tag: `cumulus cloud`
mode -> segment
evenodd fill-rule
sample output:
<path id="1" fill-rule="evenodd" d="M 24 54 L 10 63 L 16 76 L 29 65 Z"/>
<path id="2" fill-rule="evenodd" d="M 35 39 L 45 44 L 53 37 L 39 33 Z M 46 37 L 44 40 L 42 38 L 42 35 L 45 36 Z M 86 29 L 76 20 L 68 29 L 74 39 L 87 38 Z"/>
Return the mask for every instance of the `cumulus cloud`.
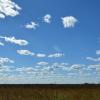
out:
<path id="1" fill-rule="evenodd" d="M 34 56 L 36 54 L 28 50 L 17 50 L 17 53 L 21 55 L 27 55 Z"/>
<path id="2" fill-rule="evenodd" d="M 54 69 L 59 68 L 61 68 L 63 70 L 67 69 L 68 65 L 68 63 L 60 63 L 54 62 L 56 63 L 52 63 L 51 65 Z"/>
<path id="3" fill-rule="evenodd" d="M 100 64 L 92 64 L 94 65 L 89 65 L 88 68 L 100 68 Z"/>
<path id="4" fill-rule="evenodd" d="M 0 67 L 0 74 L 1 72 L 4 76 L 4 72 L 10 72 L 11 70 L 10 66 L 0 65 L 3 67 Z"/>
<path id="5" fill-rule="evenodd" d="M 64 56 L 64 54 L 60 53 L 50 54 L 47 56 L 46 54 L 40 53 L 34 53 L 28 50 L 17 50 L 17 53 L 21 55 L 28 55 L 33 56 L 37 58 L 46 58 L 44 57 L 51 58 L 59 58 Z"/>
<path id="6" fill-rule="evenodd" d="M 37 54 L 34 53 L 28 50 L 17 50 L 17 53 L 21 55 L 28 55 L 33 56 L 39 58 L 47 57 L 46 56 L 46 54 L 37 53 Z"/>
<path id="7" fill-rule="evenodd" d="M 68 63 L 59 63 L 53 62 L 55 63 L 43 62 L 39 62 L 36 64 L 40 67 L 35 67 L 40 69 L 37 71 L 48 74 L 53 73 L 58 69 L 60 68 L 60 70 L 64 70 L 64 67 L 65 69 L 68 65 Z"/>
<path id="8" fill-rule="evenodd" d="M 50 64 L 47 62 L 38 62 L 37 65 L 43 65 L 44 66 Z"/>
<path id="9" fill-rule="evenodd" d="M 6 42 L 8 42 L 16 44 L 22 46 L 29 44 L 28 43 L 26 40 L 18 39 L 17 39 L 14 37 L 8 37 L 4 36 L 6 37 L 0 36 L 0 38 L 5 39 Z"/>
<path id="10" fill-rule="evenodd" d="M 96 72 L 100 72 L 100 64 L 92 64 L 94 65 L 89 65 L 88 68 L 91 69 L 95 69 Z"/>
<path id="11" fill-rule="evenodd" d="M 100 57 L 96 58 L 90 57 L 86 57 L 86 59 L 91 61 L 98 62 L 100 61 Z"/>
<path id="12" fill-rule="evenodd" d="M 77 70 L 81 70 L 85 65 L 81 64 L 74 64 L 70 65 L 67 63 L 53 63 L 51 66 L 55 69 L 59 68 L 64 71 L 72 71 L 73 69 L 73 71 Z"/>
<path id="13" fill-rule="evenodd" d="M 71 73 L 70 72 L 74 73 L 73 74 L 77 71 L 81 72 L 81 71 L 84 67 L 86 65 L 78 64 L 74 64 L 70 65 L 67 63 L 59 63 L 55 62 L 53 63 L 49 63 L 45 62 L 47 63 L 43 62 L 44 63 L 41 62 L 36 63 L 38 64 L 39 63 L 39 66 L 43 66 L 38 68 L 40 69 L 37 71 L 39 71 L 43 73 L 49 74 L 52 73 L 56 73 L 56 70 L 59 74 L 56 75 L 62 74 L 63 75 L 60 71 L 65 72 Z M 79 74 L 79 73 L 78 72 L 78 74 Z M 67 73 L 66 73 L 66 74 L 67 74 Z"/>
<path id="14" fill-rule="evenodd" d="M 35 29 L 40 25 L 38 24 L 37 23 L 32 21 L 32 22 L 26 24 L 25 27 L 25 28 L 30 29 Z"/>
<path id="15" fill-rule="evenodd" d="M 71 16 L 68 16 L 60 18 L 62 19 L 62 22 L 64 26 L 64 28 L 68 28 L 76 26 L 75 25 L 78 21 L 75 17 Z"/>
<path id="16" fill-rule="evenodd" d="M 0 46 L 4 46 L 4 43 L 0 42 Z"/>
<path id="17" fill-rule="evenodd" d="M 64 56 L 64 54 L 60 53 L 54 53 L 56 54 L 51 54 L 47 56 L 50 58 L 59 58 Z"/>
<path id="18" fill-rule="evenodd" d="M 38 56 L 36 57 L 41 58 L 46 57 L 46 54 L 39 53 L 35 55 Z"/>
<path id="19" fill-rule="evenodd" d="M 78 70 L 82 69 L 85 65 L 79 64 L 73 64 L 71 67 L 72 70 Z"/>
<path id="20" fill-rule="evenodd" d="M 0 18 L 6 18 L 4 17 L 9 16 L 13 17 L 17 15 L 19 15 L 19 10 L 21 10 L 21 8 L 14 2 L 11 1 L 13 0 L 0 0 Z"/>
<path id="21" fill-rule="evenodd" d="M 51 23 L 51 15 L 50 14 L 46 14 L 43 18 L 44 22 L 47 23 Z"/>
<path id="22" fill-rule="evenodd" d="M 14 69 L 18 72 L 22 73 L 26 72 L 27 73 L 35 71 L 34 70 L 34 68 L 32 67 L 21 67 Z"/>
<path id="23" fill-rule="evenodd" d="M 76 77 L 77 75 L 81 75 L 81 71 L 85 65 L 81 64 L 75 64 L 69 65 L 69 64 L 64 62 L 63 64 L 63 62 L 59 63 L 54 63 L 56 62 L 51 63 L 43 61 L 44 62 L 38 62 L 37 61 L 36 66 L 41 66 L 39 67 L 24 67 L 26 66 L 22 67 L 18 67 L 14 68 L 13 72 L 14 71 L 17 75 L 17 77 L 20 79 L 28 79 L 26 78 L 30 79 L 28 78 L 32 79 L 37 77 L 37 79 L 40 78 L 45 78 L 56 77 L 61 78 L 60 75 L 67 78 L 74 77 L 74 76 Z M 84 73 L 82 73 L 82 75 L 85 75 L 89 73 L 86 72 Z M 4 71 L 4 67 L 2 70 L 0 70 L 1 71 L 3 72 Z M 10 71 L 11 73 L 12 69 L 10 69 Z M 6 70 L 9 71 L 9 69 Z M 67 69 L 64 69 L 65 68 Z"/>
<path id="24" fill-rule="evenodd" d="M 0 18 L 4 19 L 5 17 L 5 15 L 1 14 L 0 13 Z"/>
<path id="25" fill-rule="evenodd" d="M 43 74 L 47 74 L 54 73 L 54 72 L 56 69 L 51 66 L 45 66 L 47 67 L 43 67 L 41 70 Z"/>
<path id="26" fill-rule="evenodd" d="M 96 53 L 98 55 L 100 55 L 100 50 L 97 50 Z"/>
<path id="27" fill-rule="evenodd" d="M 14 61 L 8 58 L 0 57 L 0 65 L 2 65 L 6 63 L 14 63 Z"/>

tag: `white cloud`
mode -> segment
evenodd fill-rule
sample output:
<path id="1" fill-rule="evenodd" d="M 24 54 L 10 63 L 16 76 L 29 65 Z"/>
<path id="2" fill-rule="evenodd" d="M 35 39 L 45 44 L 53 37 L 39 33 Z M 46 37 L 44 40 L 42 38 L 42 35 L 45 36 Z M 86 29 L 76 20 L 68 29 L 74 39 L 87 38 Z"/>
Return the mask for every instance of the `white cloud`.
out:
<path id="1" fill-rule="evenodd" d="M 47 23 L 51 23 L 51 15 L 50 14 L 46 14 L 43 18 L 44 22 Z"/>
<path id="2" fill-rule="evenodd" d="M 29 72 L 27 73 L 35 71 L 34 70 L 34 68 L 32 67 L 21 67 L 14 69 L 18 72 L 22 72 L 21 73 L 25 72 Z"/>
<path id="3" fill-rule="evenodd" d="M 11 1 L 13 0 L 0 0 L 0 18 L 6 18 L 4 17 L 9 16 L 13 17 L 17 15 L 19 15 L 19 10 L 21 10 L 21 8 L 14 2 Z"/>
<path id="4" fill-rule="evenodd" d="M 53 63 L 52 66 L 54 68 L 59 68 L 64 71 L 71 71 L 80 70 L 86 65 L 80 64 L 74 64 L 70 65 L 67 63 Z"/>
<path id="5" fill-rule="evenodd" d="M 86 59 L 91 61 L 98 62 L 100 61 L 100 57 L 96 58 L 88 57 L 86 57 Z"/>
<path id="6" fill-rule="evenodd" d="M 28 55 L 33 56 L 37 58 L 46 58 L 44 57 L 53 58 L 59 58 L 64 56 L 64 54 L 62 53 L 49 54 L 48 57 L 46 54 L 40 53 L 34 53 L 28 50 L 17 50 L 17 53 L 21 55 Z"/>
<path id="7" fill-rule="evenodd" d="M 71 67 L 72 70 L 78 70 L 83 69 L 81 68 L 85 66 L 86 65 L 79 64 L 73 64 Z"/>
<path id="8" fill-rule="evenodd" d="M 6 58 L 0 57 L 0 65 L 7 63 L 14 63 L 14 61 L 8 58 Z"/>
<path id="9" fill-rule="evenodd" d="M 100 55 L 100 50 L 97 50 L 96 53 L 98 55 Z"/>
<path id="10" fill-rule="evenodd" d="M 40 74 L 41 72 L 43 75 L 43 73 L 47 74 L 54 73 L 57 69 L 61 68 L 59 69 L 63 71 L 64 70 L 66 70 L 64 68 L 68 67 L 68 63 L 53 63 L 43 62 L 38 62 L 37 65 L 38 66 L 40 67 L 35 67 L 40 69 L 38 70 Z"/>
<path id="11" fill-rule="evenodd" d="M 4 46 L 4 43 L 0 42 L 0 46 Z"/>
<path id="12" fill-rule="evenodd" d="M 40 78 L 44 79 L 48 79 L 58 77 L 58 79 L 61 79 L 63 77 L 64 79 L 67 78 L 75 77 L 80 76 L 86 76 L 88 74 L 92 74 L 88 72 L 88 73 L 83 71 L 83 73 L 81 73 L 81 69 L 82 71 L 84 67 L 86 67 L 85 65 L 81 64 L 75 64 L 69 65 L 69 64 L 64 62 L 63 64 L 63 62 L 59 63 L 51 63 L 43 61 L 44 62 L 38 62 L 37 61 L 36 66 L 40 66 L 38 67 L 33 66 L 35 67 L 17 67 L 13 69 L 9 69 L 9 66 L 4 68 L 0 69 L 0 71 L 1 72 L 2 72 L 3 77 L 4 76 L 8 79 L 12 76 L 12 74 L 8 75 L 6 73 L 6 76 L 5 76 L 4 72 L 7 71 L 13 72 L 12 71 L 16 73 L 16 75 L 14 75 L 14 76 L 11 80 L 15 77 L 19 78 L 16 80 L 21 79 L 25 79 L 23 80 L 30 79 L 36 79 L 38 80 Z M 99 73 L 100 69 L 98 65 L 97 69 L 98 68 L 97 70 L 94 70 L 96 73 L 98 69 L 98 71 Z M 2 74 L 0 73 L 0 76 Z M 61 75 L 62 77 L 60 77 Z M 1 79 L 2 77 L 0 77 Z M 67 69 L 64 69 L 65 68 Z"/>
<path id="13" fill-rule="evenodd" d="M 34 53 L 28 50 L 17 50 L 17 53 L 21 55 L 27 55 L 34 56 L 38 58 L 41 58 L 46 57 L 46 54 L 37 53 L 37 54 Z"/>
<path id="14" fill-rule="evenodd" d="M 64 56 L 64 54 L 60 53 L 54 53 L 56 54 L 51 54 L 47 56 L 50 58 L 59 58 Z"/>
<path id="15" fill-rule="evenodd" d="M 11 71 L 10 66 L 0 65 L 3 67 L 0 67 L 0 73 L 3 73 L 4 75 L 4 72 L 10 72 Z"/>
<path id="16" fill-rule="evenodd" d="M 76 26 L 75 25 L 77 21 L 78 23 L 78 21 L 75 17 L 71 16 L 68 16 L 60 18 L 62 19 L 62 22 L 64 26 L 64 28 L 68 28 Z"/>
<path id="17" fill-rule="evenodd" d="M 54 73 L 54 72 L 56 69 L 51 66 L 45 66 L 47 67 L 43 67 L 41 70 L 43 74 L 47 74 Z"/>
<path id="18" fill-rule="evenodd" d="M 39 54 L 35 55 L 39 58 L 41 58 L 46 57 L 46 54 L 37 53 Z"/>
<path id="19" fill-rule="evenodd" d="M 54 69 L 59 68 L 61 68 L 63 70 L 67 68 L 68 67 L 68 63 L 52 63 L 52 65 L 51 65 Z"/>
<path id="20" fill-rule="evenodd" d="M 89 65 L 88 68 L 100 68 L 100 64 L 95 64 L 93 65 Z"/>
<path id="21" fill-rule="evenodd" d="M 47 56 L 46 54 L 40 53 L 34 53 L 28 50 L 17 50 L 17 53 L 21 55 L 29 55 L 39 58 L 49 57 L 50 58 L 59 58 L 64 56 L 64 54 L 60 53 L 51 54 Z"/>
<path id="22" fill-rule="evenodd" d="M 48 65 L 48 62 L 39 62 L 36 64 L 40 65 L 44 65 L 42 66 Z"/>
<path id="23" fill-rule="evenodd" d="M 34 56 L 36 54 L 28 50 L 17 50 L 17 53 L 21 55 L 27 55 Z"/>
<path id="24" fill-rule="evenodd" d="M 36 23 L 32 21 L 32 22 L 26 24 L 25 27 L 25 28 L 30 29 L 35 29 L 40 25 Z"/>
<path id="25" fill-rule="evenodd" d="M 0 13 L 0 18 L 4 19 L 5 17 L 6 16 Z"/>
<path id="26" fill-rule="evenodd" d="M 100 72 L 100 64 L 96 64 L 92 65 L 89 65 L 88 68 L 91 69 L 95 69 L 96 72 Z"/>
<path id="27" fill-rule="evenodd" d="M 6 39 L 4 40 L 7 42 L 8 42 L 16 44 L 22 46 L 27 45 L 29 43 L 25 40 L 20 39 L 16 39 L 15 37 L 6 37 L 0 36 L 0 38 Z"/>

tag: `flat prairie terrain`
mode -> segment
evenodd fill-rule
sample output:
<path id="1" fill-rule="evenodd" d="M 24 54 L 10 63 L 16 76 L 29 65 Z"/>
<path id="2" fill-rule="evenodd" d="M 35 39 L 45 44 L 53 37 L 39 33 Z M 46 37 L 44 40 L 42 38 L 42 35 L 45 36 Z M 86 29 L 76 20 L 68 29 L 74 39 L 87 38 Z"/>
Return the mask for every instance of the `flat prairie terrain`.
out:
<path id="1" fill-rule="evenodd" d="M 0 85 L 0 100 L 100 100 L 100 85 L 87 85 L 89 84 L 81 85 L 48 85 L 44 84 L 40 85 L 38 84 L 36 85 Z"/>

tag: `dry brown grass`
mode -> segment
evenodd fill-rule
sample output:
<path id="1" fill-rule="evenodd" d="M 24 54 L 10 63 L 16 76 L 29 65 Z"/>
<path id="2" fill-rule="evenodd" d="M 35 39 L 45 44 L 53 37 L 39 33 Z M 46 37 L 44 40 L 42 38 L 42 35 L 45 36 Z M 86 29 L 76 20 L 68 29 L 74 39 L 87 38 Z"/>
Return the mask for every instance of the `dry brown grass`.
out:
<path id="1" fill-rule="evenodd" d="M 100 85 L 1 85 L 0 88 L 0 100 L 100 100 Z"/>

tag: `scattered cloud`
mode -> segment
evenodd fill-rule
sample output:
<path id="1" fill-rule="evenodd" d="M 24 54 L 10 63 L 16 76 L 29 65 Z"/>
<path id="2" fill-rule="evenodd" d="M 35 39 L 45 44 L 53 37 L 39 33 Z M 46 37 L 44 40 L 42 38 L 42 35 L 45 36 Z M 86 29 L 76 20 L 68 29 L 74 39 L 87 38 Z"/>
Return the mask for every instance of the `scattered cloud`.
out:
<path id="1" fill-rule="evenodd" d="M 94 65 L 89 65 L 88 68 L 91 69 L 95 69 L 95 71 L 100 73 L 100 64 L 92 64 Z"/>
<path id="2" fill-rule="evenodd" d="M 13 17 L 17 15 L 19 15 L 19 10 L 21 10 L 21 6 L 20 8 L 15 2 L 12 2 L 12 0 L 0 0 L 0 18 L 4 18 L 3 19 L 7 16 L 9 16 Z"/>
<path id="3" fill-rule="evenodd" d="M 28 73 L 33 71 L 34 73 L 34 68 L 32 67 L 19 67 L 15 69 L 16 71 L 22 73 L 27 72 Z"/>
<path id="4" fill-rule="evenodd" d="M 98 55 L 100 55 L 100 50 L 97 50 L 96 53 Z"/>
<path id="5" fill-rule="evenodd" d="M 49 24 L 50 22 L 51 24 L 51 18 L 52 18 L 50 14 L 46 14 L 43 18 L 44 22 Z"/>
<path id="6" fill-rule="evenodd" d="M 64 28 L 68 28 L 76 26 L 75 25 L 78 21 L 75 17 L 71 16 L 68 16 L 60 18 L 62 19 L 62 22 L 64 26 Z"/>
<path id="7" fill-rule="evenodd" d="M 61 68 L 62 70 L 62 68 L 67 66 L 67 63 L 55 63 L 41 62 L 37 62 L 35 66 L 37 67 L 34 67 L 16 67 L 15 72 L 19 73 L 19 75 L 23 75 L 28 77 L 32 77 L 32 75 L 41 76 L 48 75 L 52 75 L 50 74 L 55 72 L 57 68 Z M 38 67 L 36 66 L 40 66 Z M 58 73 L 57 75 L 59 75 Z M 29 75 L 31 76 L 28 76 Z"/>
<path id="8" fill-rule="evenodd" d="M 0 65 L 2 65 L 6 63 L 14 63 L 14 61 L 8 58 L 0 57 Z"/>
<path id="9" fill-rule="evenodd" d="M 7 73 L 11 71 L 11 70 L 10 66 L 1 65 L 0 70 L 0 74 L 1 72 L 4 76 L 4 72 L 8 72 Z"/>
<path id="10" fill-rule="evenodd" d="M 60 53 L 54 53 L 56 54 L 51 54 L 47 56 L 50 58 L 59 58 L 64 56 L 64 54 Z"/>
<path id="11" fill-rule="evenodd" d="M 71 67 L 72 70 L 78 70 L 82 69 L 85 65 L 79 64 L 73 64 Z"/>
<path id="12" fill-rule="evenodd" d="M 59 68 L 64 71 L 71 71 L 80 70 L 86 65 L 80 64 L 73 64 L 71 65 L 67 63 L 54 63 L 51 65 L 55 68 Z"/>
<path id="13" fill-rule="evenodd" d="M 94 65 L 89 65 L 88 68 L 100 68 L 100 64 L 92 64 Z"/>
<path id="14" fill-rule="evenodd" d="M 0 46 L 4 46 L 4 43 L 0 42 Z"/>
<path id="15" fill-rule="evenodd" d="M 68 63 L 60 63 L 54 62 L 56 63 L 52 63 L 51 66 L 54 68 L 60 68 L 64 70 L 65 69 L 68 67 Z"/>
<path id="16" fill-rule="evenodd" d="M 27 55 L 34 56 L 36 54 L 28 50 L 17 50 L 17 53 L 21 55 Z"/>
<path id="17" fill-rule="evenodd" d="M 54 72 L 56 69 L 51 66 L 45 66 L 47 67 L 43 67 L 41 70 L 41 71 L 43 75 L 46 74 L 46 75 L 51 73 L 55 73 Z"/>
<path id="18" fill-rule="evenodd" d="M 51 54 L 35 53 L 34 52 L 27 50 L 17 50 L 17 53 L 21 55 L 24 55 L 29 56 L 27 55 L 34 57 L 39 58 L 39 60 L 41 60 L 41 58 L 47 58 L 48 62 L 44 61 L 40 61 L 33 65 L 35 66 L 31 67 L 18 67 L 14 66 L 13 70 L 12 68 L 11 70 L 9 66 L 5 66 L 5 64 L 12 63 L 14 63 L 14 61 L 9 58 L 0 57 L 0 79 L 3 78 L 1 75 L 4 75 L 5 78 L 12 77 L 12 79 L 16 78 L 18 73 L 19 77 L 22 76 L 25 80 L 25 77 L 29 78 L 32 77 L 32 80 L 34 77 L 32 76 L 37 75 L 35 76 L 39 75 L 42 76 L 42 75 L 48 78 L 47 74 L 50 74 L 51 76 L 54 75 L 55 74 L 55 77 L 60 77 L 60 75 L 67 77 L 76 75 L 78 71 L 84 70 L 83 71 L 83 72 L 87 70 L 94 69 L 96 69 L 92 71 L 100 71 L 100 64 L 88 65 L 87 66 L 83 64 L 71 64 L 59 62 L 52 62 L 52 60 L 51 59 L 56 58 L 60 58 L 64 56 L 64 54 L 59 52 L 62 52 L 59 47 L 55 46 L 54 48 L 55 52 L 54 54 L 50 53 Z M 0 18 L 3 19 L 7 17 L 5 16 L 9 16 L 13 17 L 17 15 L 19 15 L 19 11 L 21 10 L 21 7 L 11 0 L 0 0 Z M 66 16 L 61 18 L 64 28 L 67 28 L 74 27 L 78 21 L 74 16 Z M 19 45 L 19 46 L 23 46 L 28 45 L 28 41 L 27 41 L 23 39 L 16 39 L 13 35 L 13 37 L 0 36 L 0 38 L 7 42 Z M 24 27 L 24 28 L 31 29 L 37 29 L 39 26 L 39 24 L 33 21 L 30 22 L 25 24 Z M 43 18 L 42 20 L 46 23 L 49 24 L 51 23 L 52 16 L 50 14 L 46 14 Z M 86 57 L 86 59 L 92 61 L 96 62 L 100 62 L 100 57 L 96 58 L 90 57 Z M 3 74 L 7 71 L 11 71 L 15 74 L 11 75 L 12 74 L 11 72 L 9 76 L 6 76 L 10 73 Z M 100 50 L 97 50 L 96 53 L 96 55 L 100 55 Z M 0 42 L 0 46 L 4 46 L 4 43 Z M 57 61 L 58 60 L 54 59 L 53 61 Z M 76 71 L 76 74 L 74 74 L 74 71 Z M 85 72 L 87 74 L 91 74 L 86 72 Z M 54 74 L 51 75 L 52 74 L 50 73 L 54 73 Z M 29 74 L 30 76 L 28 76 Z M 35 78 L 37 78 L 36 76 Z M 50 63 L 49 61 L 50 60 Z M 79 73 L 78 74 L 79 76 Z"/>
<path id="19" fill-rule="evenodd" d="M 0 13 L 0 18 L 4 19 L 5 17 L 6 16 Z"/>
<path id="20" fill-rule="evenodd" d="M 35 67 L 40 70 L 37 70 L 40 74 L 41 72 L 47 74 L 59 72 L 58 73 L 57 75 L 61 74 L 61 72 L 67 72 L 66 74 L 71 72 L 72 74 L 73 72 L 73 76 L 75 72 L 79 71 L 78 75 L 81 71 L 82 71 L 85 66 L 86 65 L 80 64 L 74 64 L 70 65 L 67 63 L 58 63 L 54 62 L 54 63 L 43 62 L 39 62 L 36 64 L 40 67 Z M 64 73 L 62 73 L 62 74 L 63 74 Z"/>
<path id="21" fill-rule="evenodd" d="M 42 65 L 40 66 L 44 65 L 43 66 L 50 64 L 47 62 L 38 62 L 37 65 Z"/>
<path id="22" fill-rule="evenodd" d="M 86 59 L 91 61 L 98 62 L 100 61 L 100 57 L 96 58 L 90 57 L 86 57 Z"/>
<path id="23" fill-rule="evenodd" d="M 4 73 L 5 71 L 9 72 L 13 72 L 12 71 L 17 74 L 14 75 L 15 76 L 17 75 L 17 78 L 20 79 L 25 79 L 29 78 L 27 79 L 31 78 L 29 79 L 38 78 L 36 79 L 42 78 L 46 78 L 50 79 L 51 76 L 51 78 L 56 77 L 60 78 L 61 75 L 64 79 L 65 76 L 67 78 L 76 77 L 80 75 L 81 76 L 87 76 L 89 74 L 90 77 L 91 75 L 92 74 L 88 71 L 89 72 L 84 72 L 84 68 L 86 68 L 86 65 L 80 64 L 76 64 L 68 65 L 70 64 L 63 62 L 65 63 L 61 62 L 63 63 L 55 63 L 57 62 L 51 63 L 47 62 L 43 61 L 44 62 L 37 62 L 36 65 L 35 64 L 34 67 L 14 67 L 16 68 L 12 69 L 7 66 L 8 67 L 4 66 L 5 67 L 0 70 L 1 73 L 2 71 L 3 75 L 3 76 L 5 76 L 5 78 L 11 77 L 13 74 L 8 75 L 10 76 L 6 75 L 6 77 Z M 100 70 L 99 65 L 93 65 L 95 67 L 96 67 L 94 71 L 94 72 L 98 72 L 98 74 Z M 92 65 L 89 66 L 87 66 L 87 68 L 92 66 Z M 35 67 L 36 66 L 38 66 L 40 67 Z"/>
<path id="24" fill-rule="evenodd" d="M 46 54 L 43 54 L 39 53 L 35 55 L 39 58 L 47 57 L 46 56 Z"/>
<path id="25" fill-rule="evenodd" d="M 30 29 L 35 29 L 40 25 L 38 24 L 37 23 L 32 21 L 32 22 L 26 24 L 25 27 L 25 28 Z"/>
<path id="26" fill-rule="evenodd" d="M 64 54 L 60 53 L 51 54 L 47 56 L 46 54 L 40 53 L 34 53 L 28 50 L 17 50 L 17 53 L 21 55 L 28 55 L 33 56 L 38 58 L 42 58 L 46 57 L 51 58 L 59 58 L 64 56 Z"/>
<path id="27" fill-rule="evenodd" d="M 5 39 L 6 42 L 8 42 L 16 44 L 22 46 L 29 44 L 28 43 L 26 40 L 18 39 L 17 39 L 14 37 L 8 37 L 4 36 L 6 37 L 0 36 L 0 38 Z"/>

